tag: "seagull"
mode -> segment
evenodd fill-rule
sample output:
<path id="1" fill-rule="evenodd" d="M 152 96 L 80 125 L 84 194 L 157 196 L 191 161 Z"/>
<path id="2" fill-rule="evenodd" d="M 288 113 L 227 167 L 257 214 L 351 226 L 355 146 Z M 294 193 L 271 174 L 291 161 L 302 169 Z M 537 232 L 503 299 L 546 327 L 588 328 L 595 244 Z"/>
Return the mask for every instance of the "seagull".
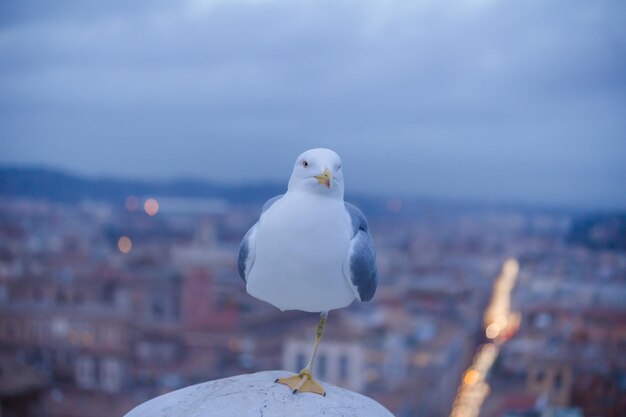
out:
<path id="1" fill-rule="evenodd" d="M 340 157 L 333 150 L 319 148 L 306 151 L 296 159 L 286 193 L 268 200 L 264 205 L 259 219 L 247 232 L 240 245 L 238 255 L 238 271 L 246 285 L 247 292 L 254 297 L 273 305 L 282 311 L 291 310 L 320 313 L 320 320 L 316 327 L 313 350 L 307 366 L 294 376 L 274 381 L 290 387 L 294 392 L 310 392 L 325 395 L 325 389 L 313 378 L 312 370 L 319 343 L 323 335 L 329 311 L 349 306 L 354 300 L 367 301 L 372 299 L 377 287 L 377 277 L 376 254 L 365 216 L 358 208 L 344 201 L 344 183 Z"/>

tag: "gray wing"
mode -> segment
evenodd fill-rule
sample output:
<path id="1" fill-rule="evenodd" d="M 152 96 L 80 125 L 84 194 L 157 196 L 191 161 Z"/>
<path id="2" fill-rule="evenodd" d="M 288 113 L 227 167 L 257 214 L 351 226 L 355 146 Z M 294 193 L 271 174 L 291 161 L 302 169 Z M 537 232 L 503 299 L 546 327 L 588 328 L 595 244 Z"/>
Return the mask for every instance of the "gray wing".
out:
<path id="1" fill-rule="evenodd" d="M 344 264 L 344 273 L 360 301 L 367 301 L 371 300 L 375 293 L 378 281 L 375 249 L 369 232 L 366 218 L 358 208 L 348 203 L 345 203 L 346 210 L 351 220 L 353 236 L 351 240 L 350 247 L 347 260 Z"/>
<path id="2" fill-rule="evenodd" d="M 256 238 L 256 232 L 258 225 L 258 220 L 248 231 L 242 240 L 239 247 L 237 265 L 238 263 L 238 271 L 241 278 L 245 281 L 247 281 L 247 277 L 254 262 Z M 277 196 L 272 198 L 263 205 L 261 215 L 267 211 L 272 205 L 282 197 L 282 195 Z"/>

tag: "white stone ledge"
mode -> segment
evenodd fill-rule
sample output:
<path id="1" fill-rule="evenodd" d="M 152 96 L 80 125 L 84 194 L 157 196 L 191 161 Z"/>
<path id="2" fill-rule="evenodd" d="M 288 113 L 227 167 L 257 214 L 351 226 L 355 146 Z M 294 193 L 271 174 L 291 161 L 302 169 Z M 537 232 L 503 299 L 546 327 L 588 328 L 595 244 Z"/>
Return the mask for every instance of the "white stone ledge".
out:
<path id="1" fill-rule="evenodd" d="M 391 413 L 374 400 L 357 393 L 322 382 L 327 393 L 325 397 L 311 393 L 293 393 L 287 386 L 275 383 L 275 379 L 294 374 L 284 371 L 267 371 L 251 374 L 241 375 L 203 383 L 184 388 L 158 397 L 141 404 L 129 412 L 125 417 L 273 417 L 311 417 L 316 416 L 339 417 L 393 417 Z"/>

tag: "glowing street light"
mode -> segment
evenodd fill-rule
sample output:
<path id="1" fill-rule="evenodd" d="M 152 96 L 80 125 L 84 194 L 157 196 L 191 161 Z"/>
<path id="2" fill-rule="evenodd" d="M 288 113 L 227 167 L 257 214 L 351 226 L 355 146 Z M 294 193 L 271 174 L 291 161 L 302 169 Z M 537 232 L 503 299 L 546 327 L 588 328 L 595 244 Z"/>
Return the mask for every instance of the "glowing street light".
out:
<path id="1" fill-rule="evenodd" d="M 130 238 L 126 236 L 121 236 L 118 240 L 117 244 L 119 251 L 123 253 L 123 254 L 127 254 L 131 251 L 132 247 L 132 242 Z"/>
<path id="2" fill-rule="evenodd" d="M 150 198 L 145 201 L 144 205 L 144 209 L 146 213 L 150 216 L 153 216 L 157 214 L 159 210 L 159 204 L 157 200 L 153 198 Z"/>
<path id="3" fill-rule="evenodd" d="M 471 369 L 467 371 L 466 372 L 463 379 L 464 384 L 469 385 L 473 385 L 479 381 L 480 377 L 480 375 L 478 371 L 474 369 Z"/>
<path id="4" fill-rule="evenodd" d="M 519 313 L 511 312 L 510 307 L 511 295 L 519 270 L 519 263 L 513 259 L 509 259 L 504 263 L 501 273 L 494 283 L 491 300 L 484 314 L 484 323 L 485 335 L 490 341 L 478 348 L 470 368 L 464 373 L 461 385 L 454 401 L 450 417 L 479 417 L 480 409 L 485 399 L 489 395 L 490 389 L 486 381 L 487 375 L 499 353 L 499 347 L 516 331 L 521 319 Z"/>

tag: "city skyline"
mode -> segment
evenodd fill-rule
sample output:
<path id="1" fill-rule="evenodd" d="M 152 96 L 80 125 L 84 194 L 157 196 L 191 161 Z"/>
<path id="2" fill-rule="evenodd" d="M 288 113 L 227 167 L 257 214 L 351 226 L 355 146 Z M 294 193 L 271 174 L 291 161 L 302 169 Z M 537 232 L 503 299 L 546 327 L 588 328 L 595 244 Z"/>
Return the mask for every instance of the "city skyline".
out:
<path id="1" fill-rule="evenodd" d="M 324 381 L 359 392 L 383 404 L 398 417 L 437 417 L 451 414 L 457 392 L 484 402 L 481 417 L 540 415 L 554 409 L 578 416 L 622 416 L 626 401 L 619 384 L 624 378 L 625 293 L 624 217 L 620 214 L 581 217 L 561 212 L 535 212 L 515 208 L 508 210 L 441 210 L 431 208 L 414 215 L 367 214 L 376 245 L 381 285 L 372 301 L 333 311 L 318 357 L 316 374 Z M 3 197 L 0 202 L 0 356 L 3 369 L 14 369 L 24 378 L 5 372 L 1 400 L 3 415 L 42 417 L 97 417 L 120 416 L 138 404 L 163 393 L 209 380 L 269 369 L 299 370 L 308 355 L 316 314 L 282 311 L 249 295 L 237 271 L 236 253 L 241 238 L 258 216 L 258 204 L 228 203 L 218 206 L 167 211 L 166 201 L 141 200 L 58 203 L 49 200 Z M 499 360 L 487 372 L 497 352 Z M 27 406 L 33 411 L 14 412 Z"/>
<path id="2" fill-rule="evenodd" d="M 187 176 L 166 178 L 124 177 L 110 175 L 84 174 L 57 167 L 33 164 L 0 164 L 0 196 L 7 199 L 23 197 L 27 198 L 70 203 L 80 201 L 122 201 L 129 198 L 145 201 L 154 198 L 187 202 L 191 204 L 212 204 L 245 202 L 250 203 L 264 203 L 268 198 L 287 192 L 287 182 L 278 180 L 260 180 L 256 182 L 223 182 Z M 623 207 L 572 204 L 557 202 L 537 202 L 503 198 L 499 199 L 483 200 L 474 197 L 444 196 L 421 194 L 382 192 L 376 190 L 364 191 L 349 189 L 344 198 L 347 202 L 361 201 L 377 212 L 381 210 L 389 214 L 407 213 L 425 205 L 445 209 L 515 209 L 542 212 L 558 211 L 572 213 L 623 213 Z"/>

